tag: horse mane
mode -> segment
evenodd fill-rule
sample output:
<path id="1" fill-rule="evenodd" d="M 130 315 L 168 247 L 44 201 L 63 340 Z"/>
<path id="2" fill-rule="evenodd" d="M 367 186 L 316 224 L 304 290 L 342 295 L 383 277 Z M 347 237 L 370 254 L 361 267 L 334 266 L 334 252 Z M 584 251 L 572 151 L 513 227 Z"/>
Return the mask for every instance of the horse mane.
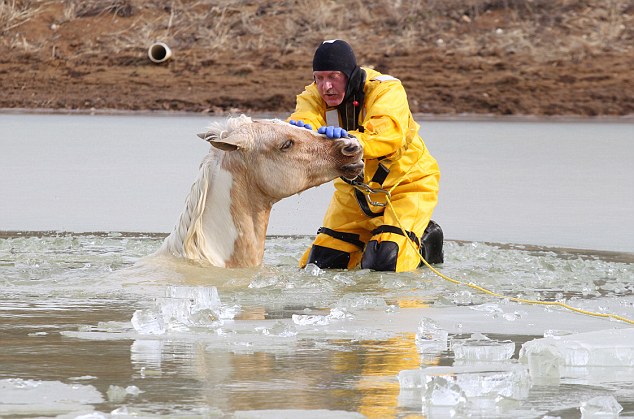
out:
<path id="1" fill-rule="evenodd" d="M 193 184 L 185 202 L 185 207 L 178 220 L 172 232 L 165 240 L 160 248 L 174 255 L 194 260 L 215 263 L 205 251 L 207 249 L 206 242 L 202 227 L 202 218 L 211 181 L 220 168 L 224 154 L 212 146 L 210 153 L 204 158 L 200 166 L 198 177 Z M 242 126 L 251 123 L 252 119 L 244 115 L 229 118 L 221 122 L 212 122 L 205 135 L 220 139 L 225 138 L 232 132 Z"/>

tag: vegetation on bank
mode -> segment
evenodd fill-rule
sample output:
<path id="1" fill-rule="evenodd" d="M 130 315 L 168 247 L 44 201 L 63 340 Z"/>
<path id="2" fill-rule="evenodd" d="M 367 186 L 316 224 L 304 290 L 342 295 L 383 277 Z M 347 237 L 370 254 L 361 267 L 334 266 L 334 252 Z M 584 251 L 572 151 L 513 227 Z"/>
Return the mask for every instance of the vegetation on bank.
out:
<path id="1" fill-rule="evenodd" d="M 201 48 L 208 52 L 231 50 L 240 53 L 271 51 L 288 52 L 313 46 L 327 35 L 342 33 L 353 42 L 371 42 L 376 48 L 398 54 L 423 44 L 454 51 L 460 54 L 528 54 L 540 60 L 568 58 L 579 59 L 589 54 L 611 51 L 631 54 L 634 47 L 634 0 L 420 0 L 416 1 L 380 0 L 369 2 L 358 0 L 270 0 L 266 1 L 232 0 L 176 0 L 172 1 L 140 0 L 3 0 L 0 4 L 0 32 L 4 46 L 31 52 L 49 49 L 55 42 L 55 36 L 35 37 L 19 28 L 31 20 L 58 7 L 63 9 L 61 15 L 50 18 L 50 29 L 59 31 L 72 22 L 92 17 L 108 15 L 125 21 L 124 25 L 113 23 L 112 33 L 104 33 L 97 39 L 78 40 L 74 54 L 118 53 L 161 38 L 178 48 Z"/>
<path id="2" fill-rule="evenodd" d="M 235 62 L 235 71 L 226 70 L 236 87 L 241 81 L 253 85 L 260 70 L 283 73 L 295 92 L 301 85 L 299 72 L 292 74 L 300 64 L 304 79 L 313 50 L 323 39 L 344 38 L 354 46 L 361 64 L 388 71 L 403 68 L 402 78 L 420 100 L 421 105 L 413 104 L 415 111 L 427 112 L 423 102 L 430 103 L 432 93 L 439 99 L 430 111 L 449 112 L 623 114 L 633 113 L 633 77 L 613 74 L 629 71 L 634 67 L 634 0 L 215 0 L 0 0 L 0 47 L 9 52 L 0 61 L 20 64 L 62 62 L 67 66 L 139 67 L 148 65 L 146 52 L 149 45 L 156 40 L 164 41 L 184 59 L 170 69 L 183 77 L 195 75 L 211 65 L 219 68 Z M 596 90 L 585 98 L 578 94 L 562 104 L 540 106 L 568 89 L 588 90 L 588 85 Z M 288 103 L 277 100 L 290 92 L 273 86 L 268 97 L 260 98 L 262 107 L 277 103 L 286 110 Z M 417 67 L 426 74 L 443 72 L 448 80 L 415 77 Z M 67 73 L 74 79 L 63 83 L 82 82 L 84 72 L 71 69 Z M 481 90 L 466 92 L 475 76 L 480 77 Z M 505 83 L 516 90 L 515 98 L 503 97 L 508 91 L 500 88 Z M 484 80 L 479 74 L 498 72 L 500 80 Z M 527 92 L 535 95 L 535 103 L 521 103 Z M 609 102 L 605 110 L 598 109 L 591 101 Z M 550 73 L 555 74 L 544 85 L 539 77 Z M 529 82 L 522 87 L 515 73 L 525 69 L 519 77 Z M 463 95 L 447 92 L 448 88 L 463 89 Z M 438 60 L 437 68 L 431 68 L 430 60 Z M 508 106 L 497 104 L 493 100 L 506 101 Z"/>

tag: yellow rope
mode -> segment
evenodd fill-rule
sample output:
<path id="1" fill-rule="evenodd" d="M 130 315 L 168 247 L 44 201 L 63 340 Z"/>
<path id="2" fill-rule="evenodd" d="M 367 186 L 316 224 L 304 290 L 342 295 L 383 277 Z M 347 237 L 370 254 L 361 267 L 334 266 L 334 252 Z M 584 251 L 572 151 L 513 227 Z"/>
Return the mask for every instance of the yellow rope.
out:
<path id="1" fill-rule="evenodd" d="M 391 193 L 418 163 L 421 159 L 424 153 L 420 153 L 417 161 L 412 164 L 408 170 L 389 190 L 377 189 L 373 190 L 374 193 L 384 193 L 386 197 L 386 201 L 407 241 L 419 257 L 423 264 L 439 277 L 457 285 L 463 285 L 497 298 L 509 300 L 515 302 L 535 305 L 556 306 L 564 308 L 574 312 L 586 315 L 598 317 L 615 319 L 630 324 L 634 324 L 634 320 L 619 315 L 608 313 L 601 313 L 577 308 L 565 303 L 557 301 L 542 301 L 506 296 L 502 294 L 496 293 L 474 283 L 469 283 L 456 280 L 443 274 L 430 265 L 423 257 L 420 253 L 416 245 L 407 233 L 392 205 L 391 198 Z M 360 188 L 356 188 L 367 195 L 368 191 Z"/>
<path id="2" fill-rule="evenodd" d="M 491 296 L 503 299 L 507 299 L 514 302 L 536 305 L 555 306 L 561 307 L 571 311 L 591 316 L 614 319 L 634 325 L 634 320 L 619 315 L 608 313 L 603 313 L 595 312 L 574 307 L 562 302 L 556 301 L 541 301 L 507 296 L 489 290 L 476 284 L 456 280 L 443 274 L 430 265 L 423 257 L 420 253 L 415 243 L 408 236 L 405 229 L 393 208 L 389 194 L 386 194 L 387 203 L 399 225 L 399 226 L 407 240 L 426 267 L 430 269 L 435 274 L 441 278 L 458 285 L 464 285 Z"/>

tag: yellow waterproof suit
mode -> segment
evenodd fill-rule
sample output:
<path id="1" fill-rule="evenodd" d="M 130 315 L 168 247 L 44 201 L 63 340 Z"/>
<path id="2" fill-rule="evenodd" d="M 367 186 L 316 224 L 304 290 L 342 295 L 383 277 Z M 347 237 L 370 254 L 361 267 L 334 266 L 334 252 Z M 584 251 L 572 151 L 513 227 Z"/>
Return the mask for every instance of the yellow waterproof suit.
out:
<path id="1" fill-rule="evenodd" d="M 413 249 L 402 232 L 398 220 L 418 246 L 437 204 L 440 174 L 436 160 L 432 157 L 418 133 L 419 127 L 411 115 L 405 90 L 399 80 L 364 67 L 366 74 L 364 88 L 365 98 L 359 118 L 359 130 L 348 132 L 359 140 L 364 149 L 364 182 L 373 188 L 379 188 L 391 191 L 391 200 L 394 212 L 389 207 L 375 206 L 371 202 L 386 203 L 385 194 L 371 194 L 368 199 L 351 185 L 340 179 L 334 180 L 335 192 L 315 241 L 300 260 L 300 268 L 313 261 L 318 253 L 332 253 L 331 249 L 341 256 L 336 263 L 324 267 L 353 268 L 360 264 L 362 268 L 383 270 L 408 271 L 416 269 L 420 263 L 418 252 Z M 339 124 L 332 120 L 333 111 L 327 108 L 313 82 L 297 98 L 296 110 L 289 119 L 302 121 L 316 127 Z M 392 266 L 375 268 L 383 262 L 377 259 L 393 259 Z M 382 249 L 392 253 L 391 258 L 384 252 L 376 252 L 384 242 L 393 242 L 388 246 L 384 245 Z"/>

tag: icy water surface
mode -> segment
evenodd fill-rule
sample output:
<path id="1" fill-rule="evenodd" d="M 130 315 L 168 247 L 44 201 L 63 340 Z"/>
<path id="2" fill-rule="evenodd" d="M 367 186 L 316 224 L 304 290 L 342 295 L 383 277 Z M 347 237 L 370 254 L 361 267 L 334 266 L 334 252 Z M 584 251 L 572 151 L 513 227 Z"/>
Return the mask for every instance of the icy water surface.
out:
<path id="1" fill-rule="evenodd" d="M 163 235 L 82 234 L 34 235 L 22 233 L 0 235 L 0 280 L 1 290 L 0 417 L 145 417 L 278 418 L 563 417 L 634 417 L 634 328 L 626 323 L 572 313 L 561 309 L 515 303 L 486 296 L 474 290 L 442 280 L 427 269 L 402 274 L 355 271 L 298 270 L 295 263 L 311 239 L 304 237 L 269 237 L 263 268 L 236 270 L 207 268 L 179 261 L 144 257 L 159 247 Z M 634 318 L 634 261 L 631 254 L 594 253 L 452 241 L 446 243 L 446 263 L 437 269 L 455 279 L 476 283 L 506 295 L 541 300 L 559 300 L 587 310 Z"/>

